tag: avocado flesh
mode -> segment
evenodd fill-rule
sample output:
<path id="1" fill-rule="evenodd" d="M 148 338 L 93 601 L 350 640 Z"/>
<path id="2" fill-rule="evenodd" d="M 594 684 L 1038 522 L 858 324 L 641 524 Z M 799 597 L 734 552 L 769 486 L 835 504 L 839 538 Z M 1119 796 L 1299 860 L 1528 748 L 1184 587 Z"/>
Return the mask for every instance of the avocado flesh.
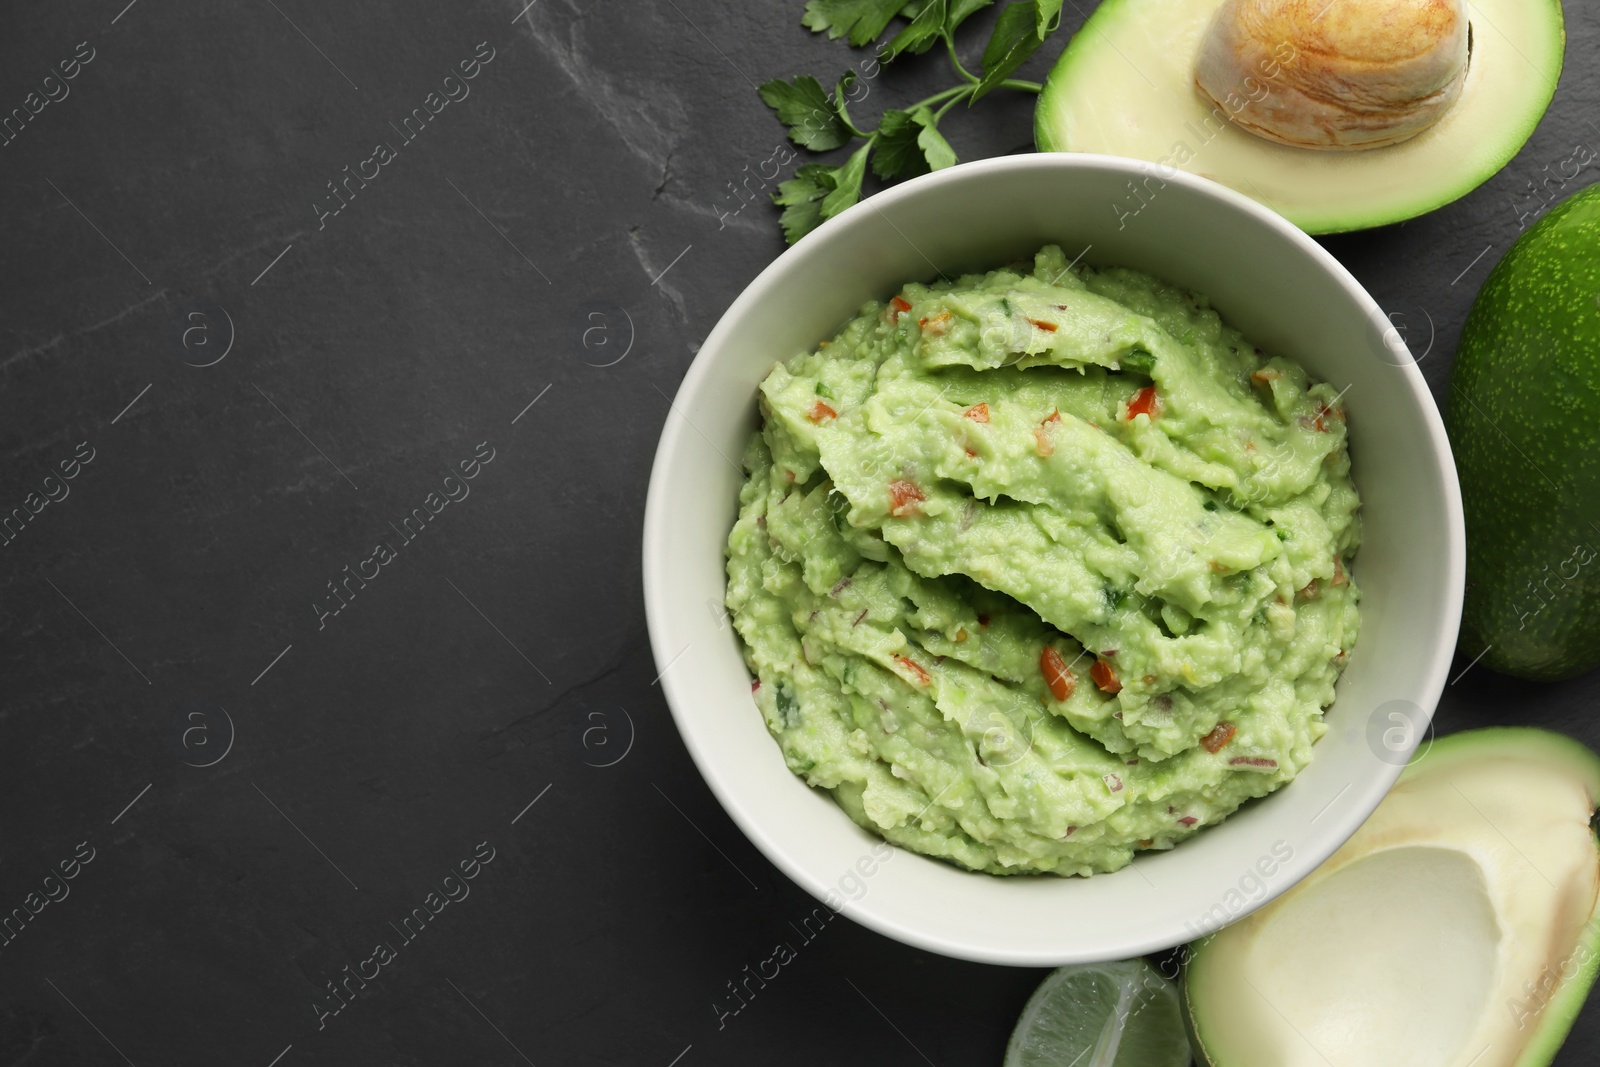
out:
<path id="1" fill-rule="evenodd" d="M 1312 234 L 1372 228 L 1417 216 L 1463 196 L 1503 168 L 1530 136 L 1553 96 L 1564 54 L 1564 26 L 1559 0 L 1477 0 L 1469 6 L 1472 37 L 1471 59 L 1459 99 L 1434 126 L 1399 144 L 1365 150 L 1329 151 L 1278 144 L 1245 131 L 1193 85 L 1194 66 L 1206 28 L 1222 0 L 1105 0 L 1075 35 L 1048 76 L 1035 113 L 1035 140 L 1039 150 L 1103 153 L 1150 161 L 1152 169 L 1122 203 L 1107 207 L 1130 225 L 1142 202 L 1159 193 L 1164 165 L 1210 177 L 1272 208 Z M 1254 87 L 1240 84 L 1241 94 L 1270 90 L 1272 78 L 1262 77 Z"/>
<path id="2" fill-rule="evenodd" d="M 1600 784 L 1600 758 L 1575 741 L 1537 729 L 1499 728 L 1466 732 L 1441 740 L 1415 761 L 1357 834 L 1304 881 L 1264 908 L 1195 945 L 1185 973 L 1185 1006 L 1202 1062 L 1218 1067 L 1539 1067 L 1551 1062 L 1593 983 L 1600 954 L 1600 852 L 1591 823 Z"/>
<path id="3" fill-rule="evenodd" d="M 1468 556 L 1460 652 L 1496 670 L 1541 681 L 1570 677 L 1600 664 L 1600 423 L 1595 418 L 1600 397 L 1600 186 L 1591 186 L 1560 203 L 1522 235 L 1487 278 L 1466 321 L 1452 373 L 1446 423 L 1463 490 Z"/>

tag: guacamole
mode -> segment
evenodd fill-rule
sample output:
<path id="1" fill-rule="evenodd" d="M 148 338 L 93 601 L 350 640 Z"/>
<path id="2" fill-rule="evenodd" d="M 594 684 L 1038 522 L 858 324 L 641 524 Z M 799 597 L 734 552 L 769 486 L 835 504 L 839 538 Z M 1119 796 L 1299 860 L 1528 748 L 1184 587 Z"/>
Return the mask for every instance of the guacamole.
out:
<path id="1" fill-rule="evenodd" d="M 1053 245 L 1027 263 L 930 285 L 908 284 L 889 303 L 869 303 L 831 340 L 774 368 L 759 388 L 762 425 L 747 449 L 739 516 L 728 541 L 728 608 L 754 675 L 752 693 L 792 772 L 832 794 L 853 820 L 897 845 L 983 872 L 1083 875 L 1120 869 L 1141 849 L 1166 849 L 1289 781 L 1306 766 L 1357 632 L 1357 592 L 1347 564 L 1360 539 L 1341 396 L 1285 357 L 1266 354 L 1221 320 L 1204 298 L 1132 270 L 1071 265 Z"/>

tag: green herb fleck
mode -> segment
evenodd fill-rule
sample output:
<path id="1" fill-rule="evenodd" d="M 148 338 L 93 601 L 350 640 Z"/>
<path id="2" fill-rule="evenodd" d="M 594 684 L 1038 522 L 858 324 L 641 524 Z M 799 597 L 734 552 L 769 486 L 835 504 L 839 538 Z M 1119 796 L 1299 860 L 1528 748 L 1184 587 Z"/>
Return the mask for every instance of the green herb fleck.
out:
<path id="1" fill-rule="evenodd" d="M 1119 361 L 1121 369 L 1135 372 L 1148 376 L 1153 371 L 1156 360 L 1154 354 L 1141 349 L 1135 349 L 1121 357 Z"/>
<path id="2" fill-rule="evenodd" d="M 787 682 L 781 682 L 776 686 L 775 699 L 776 707 L 785 729 L 794 729 L 800 725 L 800 718 L 798 705 L 795 695 Z"/>
<path id="3" fill-rule="evenodd" d="M 849 527 L 847 516 L 849 508 L 849 501 L 835 489 L 830 489 L 826 499 L 832 522 L 837 532 L 846 533 Z"/>

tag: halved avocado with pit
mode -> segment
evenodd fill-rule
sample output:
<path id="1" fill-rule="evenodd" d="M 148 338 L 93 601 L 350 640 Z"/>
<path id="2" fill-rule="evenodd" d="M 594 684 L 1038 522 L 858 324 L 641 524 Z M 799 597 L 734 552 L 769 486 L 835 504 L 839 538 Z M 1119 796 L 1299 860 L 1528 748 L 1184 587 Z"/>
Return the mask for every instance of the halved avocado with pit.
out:
<path id="1" fill-rule="evenodd" d="M 1467 63 L 1458 96 L 1437 121 L 1400 143 L 1350 150 L 1282 144 L 1249 131 L 1236 120 L 1266 94 L 1287 89 L 1283 63 L 1313 58 L 1303 42 L 1265 40 L 1237 79 L 1210 96 L 1196 87 L 1196 68 L 1214 19 L 1229 0 L 1105 0 L 1076 34 L 1048 76 L 1035 113 L 1035 139 L 1039 150 L 1105 153 L 1150 161 L 1151 175 L 1113 210 L 1126 219 L 1159 190 L 1161 175 L 1174 168 L 1210 177 L 1276 210 L 1311 234 L 1372 228 L 1417 216 L 1461 197 L 1500 170 L 1526 142 L 1550 103 L 1561 71 L 1565 37 L 1560 0 L 1470 0 L 1461 7 L 1468 22 Z M 1397 7 L 1427 1 L 1393 0 Z M 1317 7 L 1349 0 L 1321 0 Z M 1311 0 L 1274 0 L 1286 5 Z"/>
<path id="2" fill-rule="evenodd" d="M 1411 766 L 1357 834 L 1304 881 L 1266 907 L 1194 945 L 1184 978 L 1185 1007 L 1196 1047 L 1212 1067 L 1327 1067 L 1327 1063 L 1384 1067 L 1541 1067 L 1551 1062 L 1580 1010 L 1600 967 L 1600 849 L 1592 822 L 1600 789 L 1600 758 L 1576 741 L 1534 728 L 1493 728 L 1443 738 Z"/>

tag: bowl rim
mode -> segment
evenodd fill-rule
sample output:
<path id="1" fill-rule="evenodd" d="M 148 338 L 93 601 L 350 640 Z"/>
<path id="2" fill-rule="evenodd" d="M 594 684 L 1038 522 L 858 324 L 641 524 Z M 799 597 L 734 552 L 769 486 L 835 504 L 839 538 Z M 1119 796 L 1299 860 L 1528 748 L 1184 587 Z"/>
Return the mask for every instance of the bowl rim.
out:
<path id="1" fill-rule="evenodd" d="M 699 348 L 674 393 L 652 463 L 647 491 L 641 558 L 648 638 L 655 665 L 670 667 L 676 654 L 665 642 L 671 609 L 658 587 L 659 575 L 672 564 L 658 550 L 671 517 L 663 487 L 671 475 L 666 457 L 674 452 L 689 420 L 671 418 L 682 397 L 693 394 L 714 371 L 706 353 L 720 348 L 734 323 L 771 296 L 776 281 L 800 253 L 875 211 L 919 196 L 943 185 L 981 180 L 987 175 L 1026 170 L 1108 170 L 1131 176 L 1143 175 L 1150 165 L 1137 159 L 1090 153 L 1034 152 L 967 162 L 910 179 L 880 191 L 825 222 L 778 255 L 757 274 L 724 311 Z M 991 964 L 1034 967 L 1059 965 L 1059 950 L 998 950 L 942 938 L 935 932 L 905 924 L 882 911 L 829 903 L 831 886 L 792 858 L 780 840 L 746 811 L 699 743 L 683 709 L 693 702 L 664 669 L 658 678 L 674 722 L 699 773 L 728 816 L 772 864 L 818 900 L 882 935 L 942 955 Z M 1420 420 L 1443 491 L 1445 539 L 1440 546 L 1449 586 L 1443 591 L 1444 610 L 1417 676 L 1420 712 L 1407 758 L 1431 731 L 1432 720 L 1454 656 L 1464 593 L 1465 569 L 1464 511 L 1452 453 L 1440 411 L 1402 337 L 1385 342 L 1407 355 L 1395 367 Z M 1333 254 L 1284 217 L 1235 190 L 1204 177 L 1175 169 L 1160 176 L 1251 216 L 1313 260 L 1373 320 L 1389 321 L 1378 302 Z M 1320 842 L 1297 852 L 1284 869 L 1298 872 L 1274 885 L 1258 902 L 1227 921 L 1238 921 L 1294 887 L 1338 849 L 1369 817 L 1403 771 L 1405 763 L 1383 762 L 1368 779 L 1384 787 L 1343 810 Z M 1166 950 L 1175 946 L 1168 934 L 1154 933 L 1122 944 L 1123 959 Z M 1226 922 L 1195 928 L 1196 936 L 1209 934 Z"/>

